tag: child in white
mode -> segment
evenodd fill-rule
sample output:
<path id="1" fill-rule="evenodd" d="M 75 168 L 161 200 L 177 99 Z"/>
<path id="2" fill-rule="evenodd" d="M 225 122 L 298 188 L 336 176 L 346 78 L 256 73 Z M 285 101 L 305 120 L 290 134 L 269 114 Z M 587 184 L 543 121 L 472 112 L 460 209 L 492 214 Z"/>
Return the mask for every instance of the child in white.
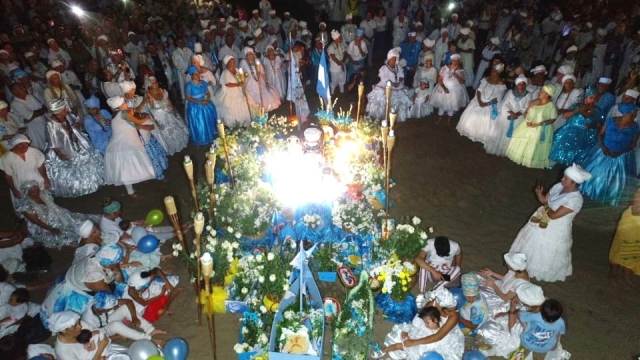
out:
<path id="1" fill-rule="evenodd" d="M 428 116 L 432 113 L 433 109 L 430 103 L 430 97 L 432 93 L 433 89 L 427 78 L 419 79 L 419 87 L 414 89 L 414 93 L 413 104 L 410 111 L 410 117 L 417 118 L 422 118 Z"/>
<path id="2" fill-rule="evenodd" d="M 453 287 L 459 280 L 461 269 L 461 262 L 462 252 L 458 243 L 443 236 L 439 236 L 434 239 L 428 239 L 426 245 L 414 259 L 420 268 L 419 279 L 419 287 L 421 294 L 426 291 L 428 283 L 442 283 L 447 287 Z"/>

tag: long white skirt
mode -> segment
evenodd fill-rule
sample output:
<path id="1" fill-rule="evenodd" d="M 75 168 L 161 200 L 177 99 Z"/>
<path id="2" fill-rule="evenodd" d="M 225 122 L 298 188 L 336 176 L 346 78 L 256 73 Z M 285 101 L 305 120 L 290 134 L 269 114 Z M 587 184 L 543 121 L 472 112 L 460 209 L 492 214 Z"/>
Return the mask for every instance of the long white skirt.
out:
<path id="1" fill-rule="evenodd" d="M 129 144 L 110 143 L 105 154 L 105 183 L 115 185 L 134 184 L 155 178 L 155 172 L 150 159 L 142 144 L 139 146 L 132 146 Z"/>
<path id="2" fill-rule="evenodd" d="M 512 245 L 509 251 L 524 253 L 527 258 L 527 270 L 530 276 L 540 281 L 552 282 L 559 281 L 563 281 L 572 274 L 572 261 L 571 248 L 572 244 L 571 223 L 562 218 L 554 220 L 550 220 L 547 229 L 540 228 L 538 224 L 530 221 L 522 227 Z M 543 207 L 540 207 L 536 212 L 542 211 Z"/>
<path id="3" fill-rule="evenodd" d="M 386 101 L 384 88 L 378 87 L 376 86 L 367 96 L 367 101 L 366 112 L 371 118 L 379 120 L 385 119 L 386 111 Z M 413 103 L 409 97 L 405 89 L 400 89 L 392 91 L 390 110 L 395 109 L 398 121 L 404 121 L 409 118 L 411 108 Z"/>
<path id="4" fill-rule="evenodd" d="M 215 104 L 218 116 L 223 121 L 226 126 L 234 128 L 240 126 L 248 126 L 251 121 L 247 100 L 240 87 L 230 88 L 223 85 L 218 91 L 214 99 L 214 104 Z"/>
<path id="5" fill-rule="evenodd" d="M 512 124 L 512 133 L 524 119 L 523 115 L 514 120 L 508 120 L 508 114 L 501 113 L 496 120 L 491 122 L 491 126 L 484 145 L 485 150 L 487 153 L 499 156 L 506 156 L 506 152 L 512 137 L 507 137 L 507 134 L 510 124 Z"/>
<path id="6" fill-rule="evenodd" d="M 476 97 L 471 101 L 462 114 L 456 128 L 460 134 L 476 142 L 480 142 L 486 145 L 486 141 L 488 138 L 493 121 L 494 123 L 498 119 L 492 120 L 491 117 L 491 105 L 486 106 L 484 107 L 480 106 Z"/>
<path id="7" fill-rule="evenodd" d="M 433 107 L 438 109 L 438 114 L 441 115 L 445 114 L 451 116 L 460 109 L 465 107 L 469 101 L 466 89 L 461 83 L 448 85 L 449 92 L 447 94 L 441 86 L 437 85 L 431 98 L 431 103 Z"/>
<path id="8" fill-rule="evenodd" d="M 168 111 L 164 108 L 158 108 L 150 110 L 157 125 L 157 129 L 154 129 L 154 134 L 160 143 L 161 143 L 168 155 L 172 155 L 183 150 L 183 149 L 187 147 L 189 139 L 189 134 L 183 119 L 174 111 Z"/>

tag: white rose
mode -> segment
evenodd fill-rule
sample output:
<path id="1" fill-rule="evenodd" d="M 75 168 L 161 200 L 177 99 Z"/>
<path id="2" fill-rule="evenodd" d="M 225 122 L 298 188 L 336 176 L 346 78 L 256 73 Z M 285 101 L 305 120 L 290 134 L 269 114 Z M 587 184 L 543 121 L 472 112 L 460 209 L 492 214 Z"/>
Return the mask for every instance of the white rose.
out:
<path id="1" fill-rule="evenodd" d="M 428 229 L 429 233 L 433 233 L 434 232 L 434 228 L 433 227 L 429 227 Z"/>
<path id="2" fill-rule="evenodd" d="M 176 250 L 174 250 L 172 254 L 174 257 L 178 257 L 179 256 L 179 252 Z"/>
<path id="3" fill-rule="evenodd" d="M 244 348 L 242 344 L 235 344 L 233 348 L 236 353 L 239 354 L 244 352 Z"/>
<path id="4" fill-rule="evenodd" d="M 227 229 L 228 232 L 230 233 L 234 233 L 234 231 L 233 227 L 229 226 Z"/>
<path id="5" fill-rule="evenodd" d="M 239 243 L 237 242 L 236 242 L 232 243 L 233 250 L 234 249 L 240 248 L 239 247 Z"/>
<path id="6" fill-rule="evenodd" d="M 267 344 L 268 342 L 268 338 L 264 333 L 260 335 L 259 340 L 258 338 L 259 343 L 263 344 Z"/>
<path id="7" fill-rule="evenodd" d="M 269 277 L 269 279 L 271 282 L 275 282 L 276 280 L 276 276 L 275 274 L 271 274 Z"/>
<path id="8" fill-rule="evenodd" d="M 243 235 L 239 232 L 236 232 L 234 236 L 235 236 L 236 239 L 240 239 L 242 236 Z"/>
<path id="9" fill-rule="evenodd" d="M 285 292 L 288 291 L 289 287 L 289 285 L 285 283 L 283 286 L 283 289 Z"/>
<path id="10" fill-rule="evenodd" d="M 275 255 L 271 252 L 270 251 L 267 255 L 267 259 L 268 261 L 272 261 L 275 257 Z"/>
<path id="11" fill-rule="evenodd" d="M 259 308 L 262 313 L 267 313 L 267 308 L 263 305 L 261 305 L 260 308 Z"/>
<path id="12" fill-rule="evenodd" d="M 427 232 L 422 231 L 420 234 L 420 238 L 423 240 L 426 240 L 428 237 L 426 233 Z"/>
<path id="13" fill-rule="evenodd" d="M 412 219 L 412 221 L 413 225 L 417 225 L 416 226 L 420 224 L 421 223 L 421 219 L 415 216 Z"/>
<path id="14" fill-rule="evenodd" d="M 265 279 L 264 276 L 259 276 L 258 280 L 260 284 L 261 283 L 264 283 Z"/>
<path id="15" fill-rule="evenodd" d="M 242 331 L 241 329 L 242 334 L 246 334 L 245 335 L 250 331 L 245 327 L 242 327 Z"/>
<path id="16" fill-rule="evenodd" d="M 245 287 L 244 286 L 241 290 L 241 293 L 245 295 L 248 293 L 248 289 Z"/>

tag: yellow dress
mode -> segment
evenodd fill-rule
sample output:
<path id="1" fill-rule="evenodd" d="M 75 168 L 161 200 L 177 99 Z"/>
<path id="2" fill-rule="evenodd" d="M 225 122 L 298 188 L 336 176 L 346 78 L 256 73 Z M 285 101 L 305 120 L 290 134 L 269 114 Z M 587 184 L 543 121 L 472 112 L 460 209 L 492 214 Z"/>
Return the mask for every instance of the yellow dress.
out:
<path id="1" fill-rule="evenodd" d="M 528 127 L 526 122 L 540 123 L 544 121 L 557 118 L 557 111 L 555 106 L 551 101 L 546 104 L 533 106 L 528 110 L 525 121 L 519 124 L 514 133 L 507 149 L 507 156 L 513 161 L 521 165 L 532 168 L 550 168 L 549 154 L 551 150 L 553 139 L 553 127 L 549 125 L 534 127 Z"/>
<path id="2" fill-rule="evenodd" d="M 631 270 L 637 275 L 640 275 L 640 215 L 633 215 L 630 206 L 623 214 L 619 221 L 615 235 L 610 249 L 609 258 L 610 263 L 622 266 Z"/>

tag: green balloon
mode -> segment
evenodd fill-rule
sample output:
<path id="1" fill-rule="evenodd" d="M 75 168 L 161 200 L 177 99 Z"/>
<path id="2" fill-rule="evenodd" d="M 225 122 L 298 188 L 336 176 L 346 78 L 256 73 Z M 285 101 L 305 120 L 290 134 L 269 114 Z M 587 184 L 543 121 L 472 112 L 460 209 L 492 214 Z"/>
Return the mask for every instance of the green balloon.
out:
<path id="1" fill-rule="evenodd" d="M 145 219 L 145 223 L 150 226 L 154 226 L 158 225 L 162 223 L 164 219 L 164 215 L 162 211 L 158 209 L 151 209 L 153 210 L 149 211 Z"/>
<path id="2" fill-rule="evenodd" d="M 164 357 L 163 357 L 159 355 L 153 355 L 149 357 L 148 356 L 147 360 L 164 360 Z"/>

